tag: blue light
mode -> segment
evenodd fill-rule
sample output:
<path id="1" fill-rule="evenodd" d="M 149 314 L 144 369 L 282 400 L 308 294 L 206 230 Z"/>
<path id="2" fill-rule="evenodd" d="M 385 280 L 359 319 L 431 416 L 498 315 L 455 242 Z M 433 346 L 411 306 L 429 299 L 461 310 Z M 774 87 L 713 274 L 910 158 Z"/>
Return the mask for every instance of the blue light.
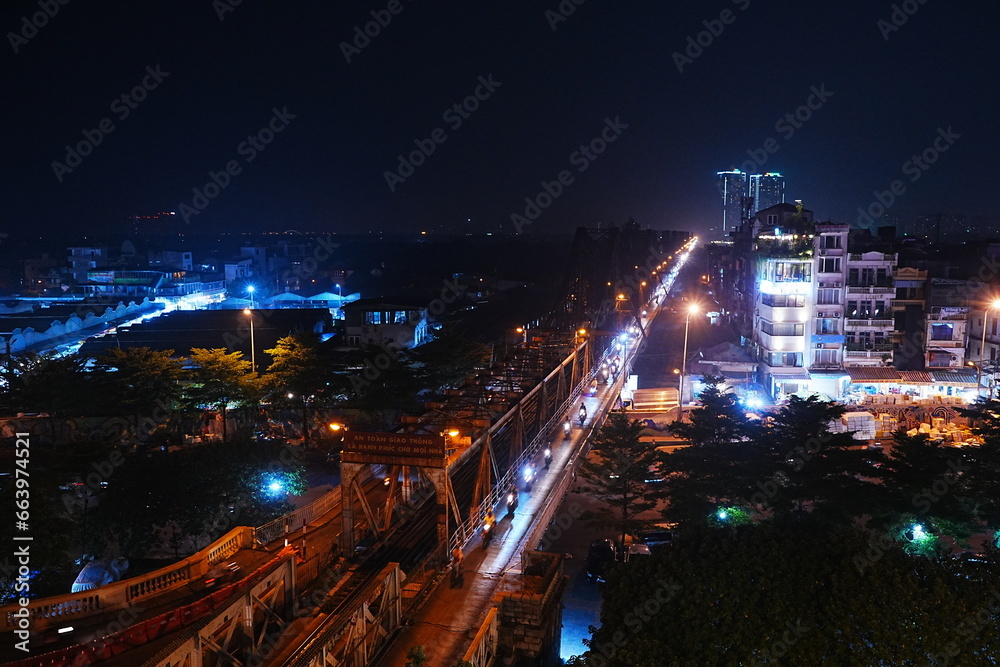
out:
<path id="1" fill-rule="evenodd" d="M 717 513 L 717 518 L 718 516 L 719 520 L 725 521 L 728 517 L 728 512 L 724 509 L 720 509 Z"/>
<path id="2" fill-rule="evenodd" d="M 927 539 L 928 535 L 920 524 L 913 524 L 911 528 L 913 535 L 913 540 L 918 540 Z"/>

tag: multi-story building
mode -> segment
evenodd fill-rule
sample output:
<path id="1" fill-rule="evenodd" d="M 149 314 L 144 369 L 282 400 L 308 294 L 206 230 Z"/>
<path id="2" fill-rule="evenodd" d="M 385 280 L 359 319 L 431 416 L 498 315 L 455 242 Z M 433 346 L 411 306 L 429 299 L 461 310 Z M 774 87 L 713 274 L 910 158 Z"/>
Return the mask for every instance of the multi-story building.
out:
<path id="1" fill-rule="evenodd" d="M 890 302 L 895 322 L 893 334 L 893 365 L 900 370 L 924 370 L 924 325 L 923 316 L 926 305 L 926 287 L 928 276 L 928 270 L 911 267 L 898 267 L 894 274 L 895 298 Z"/>
<path id="2" fill-rule="evenodd" d="M 847 261 L 849 225 L 828 222 L 816 224 L 814 242 L 815 265 L 814 306 L 811 316 L 812 337 L 810 341 L 810 385 L 811 389 L 836 397 L 839 393 L 839 386 L 845 363 L 845 281 Z"/>
<path id="3" fill-rule="evenodd" d="M 752 203 L 750 209 L 752 213 L 784 203 L 784 177 L 779 173 L 767 173 L 750 175 L 749 186 L 749 196 Z"/>
<path id="4" fill-rule="evenodd" d="M 894 275 L 898 259 L 895 253 L 872 252 L 850 254 L 848 260 L 845 323 L 846 349 L 845 364 L 851 366 L 891 366 L 893 354 L 893 334 L 895 327 L 892 302 L 896 294 Z"/>
<path id="5" fill-rule="evenodd" d="M 930 292 L 925 316 L 924 341 L 924 361 L 926 369 L 956 369 L 965 367 L 965 352 L 967 344 L 967 327 L 969 314 L 968 295 L 974 291 L 974 285 L 966 281 L 950 279 L 934 278 L 930 282 Z"/>
<path id="6" fill-rule="evenodd" d="M 811 212 L 793 210 L 788 212 L 782 205 L 758 213 L 754 221 L 756 232 L 754 240 L 754 284 L 752 348 L 760 364 L 762 380 L 773 397 L 793 393 L 807 388 L 810 377 L 806 367 L 812 360 L 811 344 L 815 293 L 814 225 Z"/>
<path id="7" fill-rule="evenodd" d="M 744 217 L 744 208 L 747 195 L 747 174 L 737 169 L 717 173 L 719 180 L 719 188 L 723 205 L 723 212 L 721 226 L 721 233 L 723 237 L 739 226 Z"/>
<path id="8" fill-rule="evenodd" d="M 68 259 L 70 277 L 77 282 L 85 282 L 87 278 L 87 272 L 98 267 L 109 265 L 109 248 L 105 247 L 87 246 L 89 247 L 70 247 Z"/>

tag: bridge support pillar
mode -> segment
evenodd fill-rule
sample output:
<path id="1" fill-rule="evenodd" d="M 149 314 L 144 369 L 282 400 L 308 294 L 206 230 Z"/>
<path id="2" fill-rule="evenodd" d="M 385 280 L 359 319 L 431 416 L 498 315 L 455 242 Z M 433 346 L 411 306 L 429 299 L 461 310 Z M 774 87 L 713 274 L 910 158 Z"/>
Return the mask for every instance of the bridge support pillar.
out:
<path id="1" fill-rule="evenodd" d="M 342 491 L 341 498 L 342 502 L 341 513 L 342 524 L 341 547 L 345 556 L 349 558 L 354 555 L 357 544 L 357 537 L 354 530 L 355 520 L 354 506 L 355 502 L 354 495 L 358 479 L 366 464 L 341 462 L 341 487 Z"/>

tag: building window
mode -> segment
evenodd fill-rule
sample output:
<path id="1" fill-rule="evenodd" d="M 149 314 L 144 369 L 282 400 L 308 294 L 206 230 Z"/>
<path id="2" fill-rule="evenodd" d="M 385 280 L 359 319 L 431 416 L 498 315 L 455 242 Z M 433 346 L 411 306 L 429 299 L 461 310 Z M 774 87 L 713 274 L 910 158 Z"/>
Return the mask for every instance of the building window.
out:
<path id="1" fill-rule="evenodd" d="M 763 305 L 767 305 L 773 307 L 795 307 L 800 308 L 805 306 L 805 295 L 784 295 L 762 294 L 762 301 Z"/>
<path id="2" fill-rule="evenodd" d="M 382 313 L 378 311 L 369 311 L 365 313 L 365 323 L 377 325 L 382 323 Z"/>
<path id="3" fill-rule="evenodd" d="M 931 340 L 945 340 L 949 341 L 953 340 L 953 324 L 932 324 L 931 329 Z"/>
<path id="4" fill-rule="evenodd" d="M 761 332 L 774 336 L 802 336 L 804 332 L 804 325 L 799 323 L 775 323 L 765 320 L 761 320 Z"/>
<path id="5" fill-rule="evenodd" d="M 406 311 L 395 311 L 394 318 L 394 324 L 407 324 L 407 315 Z"/>
<path id="6" fill-rule="evenodd" d="M 768 214 L 767 219 L 767 224 L 770 225 L 776 225 L 778 221 L 778 217 L 777 214 Z"/>
<path id="7" fill-rule="evenodd" d="M 837 257 L 827 257 L 825 258 L 820 258 L 819 263 L 819 273 L 840 273 L 841 262 L 841 258 Z"/>
<path id="8" fill-rule="evenodd" d="M 841 249 L 841 237 L 838 235 L 826 235 L 822 237 L 822 245 L 821 247 L 829 249 Z"/>
<path id="9" fill-rule="evenodd" d="M 815 365 L 836 365 L 839 363 L 838 356 L 838 350 L 832 349 L 828 350 L 825 349 L 821 350 L 816 350 L 815 355 Z"/>
<path id="10" fill-rule="evenodd" d="M 839 297 L 841 292 L 837 289 L 822 288 L 817 291 L 817 304 L 822 305 L 835 305 L 840 303 Z"/>
<path id="11" fill-rule="evenodd" d="M 768 365 L 775 367 L 802 367 L 802 357 L 801 353 L 787 352 L 771 352 L 768 358 Z"/>
<path id="12" fill-rule="evenodd" d="M 822 335 L 831 334 L 839 334 L 839 319 L 827 318 L 816 320 L 816 334 Z"/>

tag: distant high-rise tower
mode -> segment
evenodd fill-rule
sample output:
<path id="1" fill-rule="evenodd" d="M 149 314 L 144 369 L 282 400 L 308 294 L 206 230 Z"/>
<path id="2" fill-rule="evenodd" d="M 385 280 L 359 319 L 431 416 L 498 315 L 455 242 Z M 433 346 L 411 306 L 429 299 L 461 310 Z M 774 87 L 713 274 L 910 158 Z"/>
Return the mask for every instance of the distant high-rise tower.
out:
<path id="1" fill-rule="evenodd" d="M 722 234 L 725 235 L 740 225 L 743 215 L 743 206 L 747 191 L 747 174 L 737 169 L 717 173 L 719 180 L 719 188 L 722 198 L 723 205 Z"/>
<path id="2" fill-rule="evenodd" d="M 784 202 L 784 177 L 779 173 L 767 173 L 750 175 L 750 195 L 752 199 L 751 214 Z"/>

